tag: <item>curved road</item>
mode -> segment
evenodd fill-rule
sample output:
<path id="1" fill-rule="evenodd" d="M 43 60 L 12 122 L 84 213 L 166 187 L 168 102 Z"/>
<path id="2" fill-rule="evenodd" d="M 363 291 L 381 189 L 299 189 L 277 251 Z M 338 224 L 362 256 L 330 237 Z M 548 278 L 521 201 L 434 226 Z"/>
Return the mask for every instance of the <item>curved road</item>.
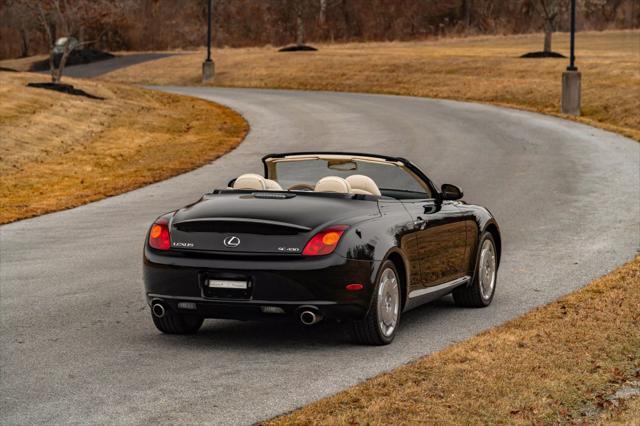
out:
<path id="1" fill-rule="evenodd" d="M 139 53 L 120 56 L 116 56 L 112 58 L 84 64 L 70 65 L 65 67 L 63 75 L 67 77 L 82 78 L 94 78 L 118 69 L 145 62 L 152 61 L 175 55 L 177 53 Z M 39 71 L 42 73 L 49 73 L 49 70 Z"/>
<path id="2" fill-rule="evenodd" d="M 340 390 L 366 378 L 469 337 L 574 290 L 635 256 L 640 236 L 640 144 L 605 131 L 552 117 L 483 105 L 394 96 L 237 89 L 169 88 L 163 89 L 202 97 L 234 107 L 247 118 L 253 128 L 243 144 L 226 156 L 196 171 L 128 193 L 78 208 L 1 227 L 1 365 L 2 423 L 187 423 L 246 424 L 273 416 Z M 148 224 L 158 215 L 198 198 L 200 194 L 244 172 L 261 171 L 259 157 L 268 152 L 312 149 L 366 151 L 405 156 L 418 162 L 434 180 L 462 185 L 468 201 L 482 203 L 491 209 L 503 227 L 504 251 L 496 298 L 490 308 L 479 310 L 455 308 L 448 298 L 407 313 L 395 343 L 386 347 L 353 346 L 338 326 L 325 324 L 309 329 L 286 323 L 207 321 L 200 335 L 189 337 L 166 336 L 156 333 L 144 302 L 141 278 L 141 247 Z"/>

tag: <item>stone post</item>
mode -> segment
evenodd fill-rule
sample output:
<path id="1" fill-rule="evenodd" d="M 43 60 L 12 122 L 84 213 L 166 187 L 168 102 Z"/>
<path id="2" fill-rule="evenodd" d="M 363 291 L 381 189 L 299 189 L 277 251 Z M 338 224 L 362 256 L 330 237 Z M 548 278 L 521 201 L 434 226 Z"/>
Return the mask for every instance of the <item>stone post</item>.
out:
<path id="1" fill-rule="evenodd" d="M 213 61 L 211 60 L 206 60 L 203 62 L 202 69 L 202 81 L 205 82 L 213 78 L 215 73 L 215 65 Z"/>
<path id="2" fill-rule="evenodd" d="M 562 73 L 562 113 L 579 116 L 581 112 L 581 73 L 576 70 L 568 70 Z"/>

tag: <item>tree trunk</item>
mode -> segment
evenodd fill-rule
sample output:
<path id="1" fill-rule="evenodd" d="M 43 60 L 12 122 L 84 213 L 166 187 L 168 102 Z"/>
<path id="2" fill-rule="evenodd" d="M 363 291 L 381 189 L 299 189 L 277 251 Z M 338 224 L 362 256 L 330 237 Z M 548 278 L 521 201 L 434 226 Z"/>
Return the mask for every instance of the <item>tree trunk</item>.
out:
<path id="1" fill-rule="evenodd" d="M 553 31 L 552 24 L 548 21 L 546 21 L 544 29 L 545 34 L 544 35 L 544 52 L 548 52 L 547 53 L 552 51 L 552 35 Z"/>
<path id="2" fill-rule="evenodd" d="M 320 27 L 324 27 L 326 20 L 327 0 L 320 0 L 320 4 L 319 19 L 318 19 Z"/>
<path id="3" fill-rule="evenodd" d="M 297 15 L 297 42 L 296 40 L 297 45 L 304 45 L 305 42 L 304 37 L 304 24 L 301 11 L 299 11 Z"/>
<path id="4" fill-rule="evenodd" d="M 214 36 L 215 44 L 218 48 L 222 47 L 223 40 L 222 37 L 222 12 L 224 5 L 222 4 L 222 0 L 214 1 L 214 8 L 215 6 L 214 15 L 214 22 L 215 34 Z"/>
<path id="5" fill-rule="evenodd" d="M 68 46 L 68 44 L 66 44 L 63 51 L 58 67 L 55 71 L 55 76 L 53 80 L 53 82 L 57 84 L 61 82 L 63 71 L 71 51 Z"/>
<path id="6" fill-rule="evenodd" d="M 53 46 L 50 47 L 49 56 L 49 64 L 51 76 L 51 79 L 52 83 L 56 83 L 60 80 L 58 80 L 57 71 L 54 62 L 54 55 Z"/>
<path id="7" fill-rule="evenodd" d="M 350 13 L 349 13 L 347 0 L 342 0 L 341 6 L 343 19 L 344 23 L 345 33 L 344 31 L 344 36 L 347 40 L 353 36 L 354 32 L 354 26 L 351 21 L 350 17 Z"/>
<path id="8" fill-rule="evenodd" d="M 463 11 L 463 16 L 465 27 L 468 29 L 470 27 L 471 19 L 471 9 L 472 5 L 471 4 L 472 0 L 464 0 L 463 5 L 464 10 Z"/>
<path id="9" fill-rule="evenodd" d="M 29 53 L 30 41 L 28 32 L 23 28 L 20 29 L 21 45 L 21 56 L 19 57 L 25 57 L 29 56 Z"/>

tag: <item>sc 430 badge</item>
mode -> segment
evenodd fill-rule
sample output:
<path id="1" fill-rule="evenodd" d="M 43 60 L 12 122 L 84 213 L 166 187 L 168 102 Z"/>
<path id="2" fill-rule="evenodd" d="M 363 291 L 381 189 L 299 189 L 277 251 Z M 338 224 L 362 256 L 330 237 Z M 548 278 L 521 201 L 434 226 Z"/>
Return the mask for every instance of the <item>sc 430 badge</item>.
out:
<path id="1" fill-rule="evenodd" d="M 277 250 L 281 252 L 296 253 L 300 252 L 300 248 L 294 247 L 278 247 Z"/>

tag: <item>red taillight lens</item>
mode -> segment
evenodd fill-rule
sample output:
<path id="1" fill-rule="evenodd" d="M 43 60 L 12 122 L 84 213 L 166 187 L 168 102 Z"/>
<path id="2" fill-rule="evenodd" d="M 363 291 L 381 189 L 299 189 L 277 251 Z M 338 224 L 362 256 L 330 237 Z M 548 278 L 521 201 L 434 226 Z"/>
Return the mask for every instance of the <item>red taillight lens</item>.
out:
<path id="1" fill-rule="evenodd" d="M 171 246 L 170 235 L 168 224 L 168 220 L 165 218 L 160 218 L 155 222 L 151 228 L 149 235 L 149 245 L 153 248 L 160 250 L 169 250 Z"/>
<path id="2" fill-rule="evenodd" d="M 360 283 L 352 283 L 347 285 L 346 284 L 345 289 L 348 291 L 359 291 L 363 289 L 364 287 L 364 285 Z"/>
<path id="3" fill-rule="evenodd" d="M 319 232 L 311 238 L 311 239 L 306 245 L 302 254 L 306 256 L 314 256 L 327 255 L 333 252 L 337 246 L 344 232 L 347 228 L 346 224 L 345 225 L 333 226 Z"/>

